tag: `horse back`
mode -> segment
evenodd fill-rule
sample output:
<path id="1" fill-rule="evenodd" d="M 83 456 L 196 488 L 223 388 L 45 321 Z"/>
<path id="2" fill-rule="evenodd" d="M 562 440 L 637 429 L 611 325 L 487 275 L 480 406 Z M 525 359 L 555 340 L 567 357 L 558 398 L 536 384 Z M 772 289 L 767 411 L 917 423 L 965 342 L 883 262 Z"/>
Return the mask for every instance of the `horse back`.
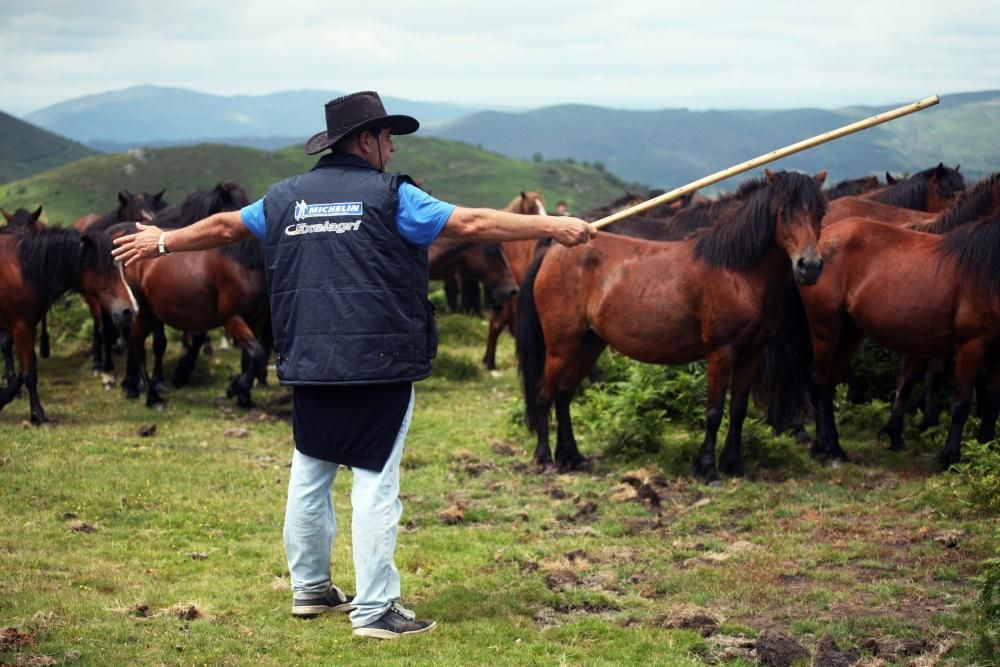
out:
<path id="1" fill-rule="evenodd" d="M 935 219 L 934 214 L 914 210 L 873 201 L 861 196 L 850 196 L 836 199 L 829 202 L 827 212 L 822 221 L 824 227 L 844 219 L 854 217 L 860 217 L 888 224 L 920 224 L 929 222 Z"/>

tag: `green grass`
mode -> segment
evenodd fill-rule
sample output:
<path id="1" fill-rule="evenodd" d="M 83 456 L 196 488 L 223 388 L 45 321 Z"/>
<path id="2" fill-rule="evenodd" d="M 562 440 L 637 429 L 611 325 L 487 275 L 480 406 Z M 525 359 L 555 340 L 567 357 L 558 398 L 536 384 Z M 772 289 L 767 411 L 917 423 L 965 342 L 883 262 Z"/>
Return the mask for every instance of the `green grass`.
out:
<path id="1" fill-rule="evenodd" d="M 252 200 L 262 196 L 271 184 L 312 167 L 318 158 L 305 155 L 299 146 L 272 152 L 232 146 L 203 144 L 194 146 L 158 149 L 135 149 L 122 153 L 89 157 L 25 178 L 0 185 L 0 199 L 7 210 L 44 206 L 44 219 L 53 224 L 67 225 L 86 213 L 102 213 L 117 205 L 117 193 L 122 190 L 156 192 L 165 188 L 167 202 L 178 203 L 191 191 L 210 188 L 219 182 L 235 181 L 244 186 Z M 595 207 L 621 196 L 627 186 L 617 178 L 598 169 L 564 161 L 532 162 L 509 159 L 460 142 L 418 137 L 401 137 L 389 168 L 424 179 L 424 187 L 441 199 L 465 206 L 502 207 L 523 190 L 542 189 L 553 210 L 558 199 L 564 199 L 576 210 Z"/>
<path id="2" fill-rule="evenodd" d="M 201 360 L 192 387 L 170 392 L 165 410 L 150 410 L 102 387 L 88 372 L 86 353 L 72 336 L 63 336 L 52 359 L 40 361 L 42 401 L 56 424 L 40 428 L 27 425 L 27 400 L 16 400 L 0 413 L 0 627 L 24 633 L 24 644 L 0 653 L 0 662 L 87 664 L 280 665 L 296 664 L 701 665 L 712 661 L 712 648 L 697 632 L 668 624 L 692 606 L 721 615 L 723 633 L 754 637 L 773 630 L 789 633 L 810 649 L 828 632 L 843 645 L 917 638 L 958 642 L 952 654 L 959 663 L 971 659 L 977 574 L 993 550 L 994 520 L 965 510 L 956 476 L 928 474 L 933 447 L 891 455 L 876 444 L 872 433 L 844 420 L 844 446 L 857 462 L 837 469 L 821 468 L 785 440 L 773 441 L 756 432 L 751 457 L 768 461 L 752 478 L 709 488 L 668 469 L 659 514 L 618 495 L 622 474 L 641 466 L 660 471 L 669 451 L 700 440 L 700 434 L 669 425 L 663 451 L 638 460 L 603 455 L 590 473 L 540 475 L 529 462 L 534 440 L 510 419 L 518 400 L 511 340 L 502 336 L 496 373 L 477 370 L 487 327 L 466 317 L 442 317 L 442 358 L 451 370 L 418 385 L 415 417 L 403 461 L 403 515 L 396 560 L 403 579 L 404 603 L 440 624 L 432 635 L 387 644 L 354 638 L 342 616 L 303 621 L 290 618 L 290 589 L 280 536 L 292 443 L 281 387 L 254 390 L 259 408 L 244 412 L 224 398 L 225 381 L 239 364 L 234 350 Z M 348 472 L 343 473 L 334 490 L 340 531 L 334 552 L 334 581 L 353 591 Z M 448 526 L 438 514 L 457 503 L 464 507 L 464 521 Z M 957 546 L 947 547 L 934 539 L 942 530 L 962 530 Z M 248 429 L 245 439 L 224 436 L 233 426 Z M 580 435 L 583 452 L 598 455 L 587 435 Z M 139 437 L 139 428 L 156 423 L 155 436 Z M 168 372 L 179 349 L 170 343 Z"/>

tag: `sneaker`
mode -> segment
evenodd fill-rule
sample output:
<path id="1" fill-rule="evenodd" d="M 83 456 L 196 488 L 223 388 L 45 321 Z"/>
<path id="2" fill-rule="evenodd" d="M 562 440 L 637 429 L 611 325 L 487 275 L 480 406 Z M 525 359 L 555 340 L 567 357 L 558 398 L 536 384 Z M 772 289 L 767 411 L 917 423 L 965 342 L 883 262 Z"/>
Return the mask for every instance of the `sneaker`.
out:
<path id="1" fill-rule="evenodd" d="M 346 595 L 339 587 L 332 585 L 323 597 L 303 598 L 293 597 L 292 610 L 292 615 L 301 618 L 313 618 L 319 615 L 330 611 L 347 612 L 352 610 L 353 596 Z"/>
<path id="2" fill-rule="evenodd" d="M 418 634 L 431 631 L 437 626 L 433 620 L 425 620 L 415 619 L 415 614 L 397 604 L 393 604 L 379 619 L 367 625 L 353 629 L 353 635 L 383 639 L 396 639 L 403 636 Z"/>

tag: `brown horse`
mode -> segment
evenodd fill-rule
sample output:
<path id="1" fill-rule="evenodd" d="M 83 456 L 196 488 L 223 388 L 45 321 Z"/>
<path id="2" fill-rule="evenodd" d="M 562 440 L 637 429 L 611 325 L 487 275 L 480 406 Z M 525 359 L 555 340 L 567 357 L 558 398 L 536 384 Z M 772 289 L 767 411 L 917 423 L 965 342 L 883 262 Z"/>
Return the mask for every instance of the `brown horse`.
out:
<path id="1" fill-rule="evenodd" d="M 162 396 L 162 361 L 166 343 L 164 325 L 191 332 L 203 332 L 222 326 L 243 350 L 242 372 L 232 379 L 227 389 L 227 395 L 236 397 L 240 407 L 252 407 L 250 391 L 255 378 L 262 374 L 268 352 L 258 341 L 257 332 L 266 343 L 269 339 L 268 305 L 263 266 L 263 248 L 257 239 L 249 239 L 237 244 L 214 250 L 172 254 L 126 267 L 126 278 L 135 291 L 143 308 L 129 329 L 127 370 L 123 386 L 128 398 L 138 398 L 141 383 L 147 390 L 146 404 L 151 407 L 164 402 Z M 219 184 L 214 190 L 190 194 L 181 206 L 166 209 L 155 217 L 151 224 L 163 227 L 183 226 L 217 212 L 237 210 L 248 203 L 245 192 L 238 184 Z M 178 386 L 186 382 L 198 353 L 197 345 L 192 347 L 178 362 L 173 381 Z M 155 373 L 150 378 L 146 369 L 144 341 L 150 333 L 154 334 Z M 113 228 L 116 234 L 131 230 L 126 226 Z"/>
<path id="2" fill-rule="evenodd" d="M 125 190 L 118 193 L 118 206 L 102 214 L 88 214 L 80 217 L 74 221 L 72 227 L 82 233 L 89 230 L 96 229 L 103 230 L 117 223 L 130 221 L 147 222 L 151 220 L 158 211 L 165 209 L 168 205 L 163 199 L 165 190 L 152 194 L 147 192 L 133 193 Z"/>
<path id="3" fill-rule="evenodd" d="M 843 197 L 852 196 L 856 196 L 876 189 L 881 187 L 877 176 L 873 175 L 859 178 L 843 180 L 832 186 L 825 189 L 824 193 L 830 202 Z"/>
<path id="4" fill-rule="evenodd" d="M 855 196 L 842 197 L 831 201 L 823 224 L 827 225 L 849 217 L 860 217 L 896 225 L 921 224 L 933 220 L 933 214 L 940 213 L 951 205 L 959 193 L 965 190 L 965 183 L 958 167 L 951 169 L 941 163 L 937 166 L 917 173 L 907 179 L 892 182 L 887 186 Z"/>
<path id="5" fill-rule="evenodd" d="M 923 371 L 926 381 L 924 400 L 924 416 L 920 426 L 922 430 L 938 424 L 938 414 L 936 380 L 947 365 L 947 358 L 926 359 L 903 354 L 901 371 L 897 380 L 897 389 L 889 419 L 882 432 L 890 437 L 891 449 L 900 450 L 904 447 L 903 434 L 903 421 L 906 403 L 917 379 Z M 918 231 L 940 235 L 947 234 L 961 226 L 976 221 L 985 216 L 1000 213 L 1000 171 L 983 179 L 961 196 L 953 206 L 935 217 L 934 222 L 913 228 Z M 996 399 L 989 396 L 988 389 L 980 380 L 977 387 L 981 418 L 979 441 L 984 442 L 994 439 L 996 424 Z"/>
<path id="6" fill-rule="evenodd" d="M 0 210 L 7 224 L 0 228 L 0 233 L 23 233 L 32 234 L 46 229 L 47 225 L 41 221 L 43 207 L 39 206 L 35 211 L 31 212 L 20 207 L 12 214 L 3 209 Z M 15 376 L 13 360 L 12 342 L 7 333 L 0 328 L 0 350 L 3 354 L 5 365 L 5 376 L 9 382 L 13 382 Z M 39 340 L 39 353 L 42 358 L 48 358 L 50 354 L 49 336 L 47 329 L 47 315 L 43 315 L 41 321 L 41 334 Z"/>
<path id="7" fill-rule="evenodd" d="M 153 194 L 145 192 L 135 194 L 125 190 L 118 193 L 118 205 L 102 214 L 88 214 L 77 219 L 73 224 L 73 228 L 82 233 L 86 231 L 106 230 L 113 225 L 122 222 L 147 222 L 153 219 L 156 214 L 170 205 L 163 199 L 165 189 Z M 92 374 L 102 376 L 105 387 L 110 388 L 114 385 L 112 348 L 119 339 L 119 332 L 108 314 L 102 312 L 98 302 L 85 299 L 93 321 L 93 331 L 91 348 Z"/>
<path id="8" fill-rule="evenodd" d="M 38 424 L 47 421 L 37 390 L 37 374 L 34 344 L 36 325 L 55 299 L 71 289 L 97 300 L 112 316 L 119 326 L 126 326 L 136 313 L 137 307 L 134 297 L 125 284 L 120 267 L 111 257 L 111 241 L 105 233 L 79 235 L 75 230 L 47 229 L 33 234 L 0 234 L 0 322 L 12 335 L 19 362 L 19 372 L 0 393 L 0 409 L 18 394 L 22 385 L 28 388 L 31 422 Z"/>
<path id="9" fill-rule="evenodd" d="M 955 390 L 951 427 L 944 447 L 937 457 L 938 465 L 944 468 L 960 460 L 962 428 L 970 411 L 971 391 L 981 370 L 991 365 L 1000 334 L 1000 258 L 994 250 L 1000 243 L 1000 220 L 995 215 L 961 226 L 945 236 L 935 236 L 853 217 L 825 228 L 819 248 L 826 266 L 820 280 L 813 286 L 799 286 L 811 332 L 813 348 L 817 437 L 812 450 L 817 457 L 830 460 L 847 460 L 840 446 L 833 407 L 834 389 L 858 346 L 867 335 L 886 347 L 916 358 L 934 358 L 956 353 Z M 996 387 L 995 366 L 990 385 Z"/>
<path id="10" fill-rule="evenodd" d="M 513 336 L 518 307 L 517 294 L 517 286 L 521 283 L 539 243 L 534 240 L 508 242 L 501 244 L 501 256 L 512 278 L 515 289 L 504 299 L 495 301 L 492 306 L 492 313 L 489 324 L 487 344 L 483 359 L 486 368 L 492 370 L 496 369 L 496 347 L 500 335 L 506 328 Z M 506 205 L 502 210 L 527 215 L 547 215 L 542 190 L 536 191 L 523 191 Z"/>
<path id="11" fill-rule="evenodd" d="M 732 384 L 730 427 L 720 466 L 725 473 L 742 475 L 741 432 L 750 390 L 762 350 L 781 322 L 781 296 L 790 275 L 802 284 L 814 283 L 824 267 L 816 248 L 826 202 L 821 190 L 825 172 L 812 177 L 796 173 L 766 171 L 766 185 L 757 189 L 732 216 L 695 239 L 676 242 L 650 242 L 602 233 L 589 244 L 575 248 L 552 247 L 535 265 L 522 286 L 517 332 L 519 364 L 522 372 L 528 424 L 538 433 L 537 463 L 548 466 L 552 461 L 549 446 L 549 409 L 555 401 L 558 424 L 556 458 L 560 468 L 573 468 L 584 462 L 573 436 L 569 407 L 573 393 L 607 345 L 640 362 L 676 364 L 708 358 L 708 398 L 705 439 L 694 464 L 694 475 L 711 481 L 719 477 L 715 459 L 716 434 L 720 426 L 727 385 Z"/>

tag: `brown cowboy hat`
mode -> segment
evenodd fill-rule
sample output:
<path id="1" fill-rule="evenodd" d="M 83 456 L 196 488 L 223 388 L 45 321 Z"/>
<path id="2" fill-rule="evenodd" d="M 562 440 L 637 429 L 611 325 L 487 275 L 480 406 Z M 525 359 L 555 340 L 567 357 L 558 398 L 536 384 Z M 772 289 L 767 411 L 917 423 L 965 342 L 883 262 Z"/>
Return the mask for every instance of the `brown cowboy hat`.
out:
<path id="1" fill-rule="evenodd" d="M 417 131 L 419 124 L 415 118 L 405 115 L 388 115 L 378 94 L 372 90 L 353 93 L 333 100 L 325 104 L 325 112 L 327 129 L 312 136 L 305 144 L 305 152 L 310 156 L 330 147 L 344 137 L 358 131 L 378 127 L 390 127 L 394 135 L 410 134 Z"/>

